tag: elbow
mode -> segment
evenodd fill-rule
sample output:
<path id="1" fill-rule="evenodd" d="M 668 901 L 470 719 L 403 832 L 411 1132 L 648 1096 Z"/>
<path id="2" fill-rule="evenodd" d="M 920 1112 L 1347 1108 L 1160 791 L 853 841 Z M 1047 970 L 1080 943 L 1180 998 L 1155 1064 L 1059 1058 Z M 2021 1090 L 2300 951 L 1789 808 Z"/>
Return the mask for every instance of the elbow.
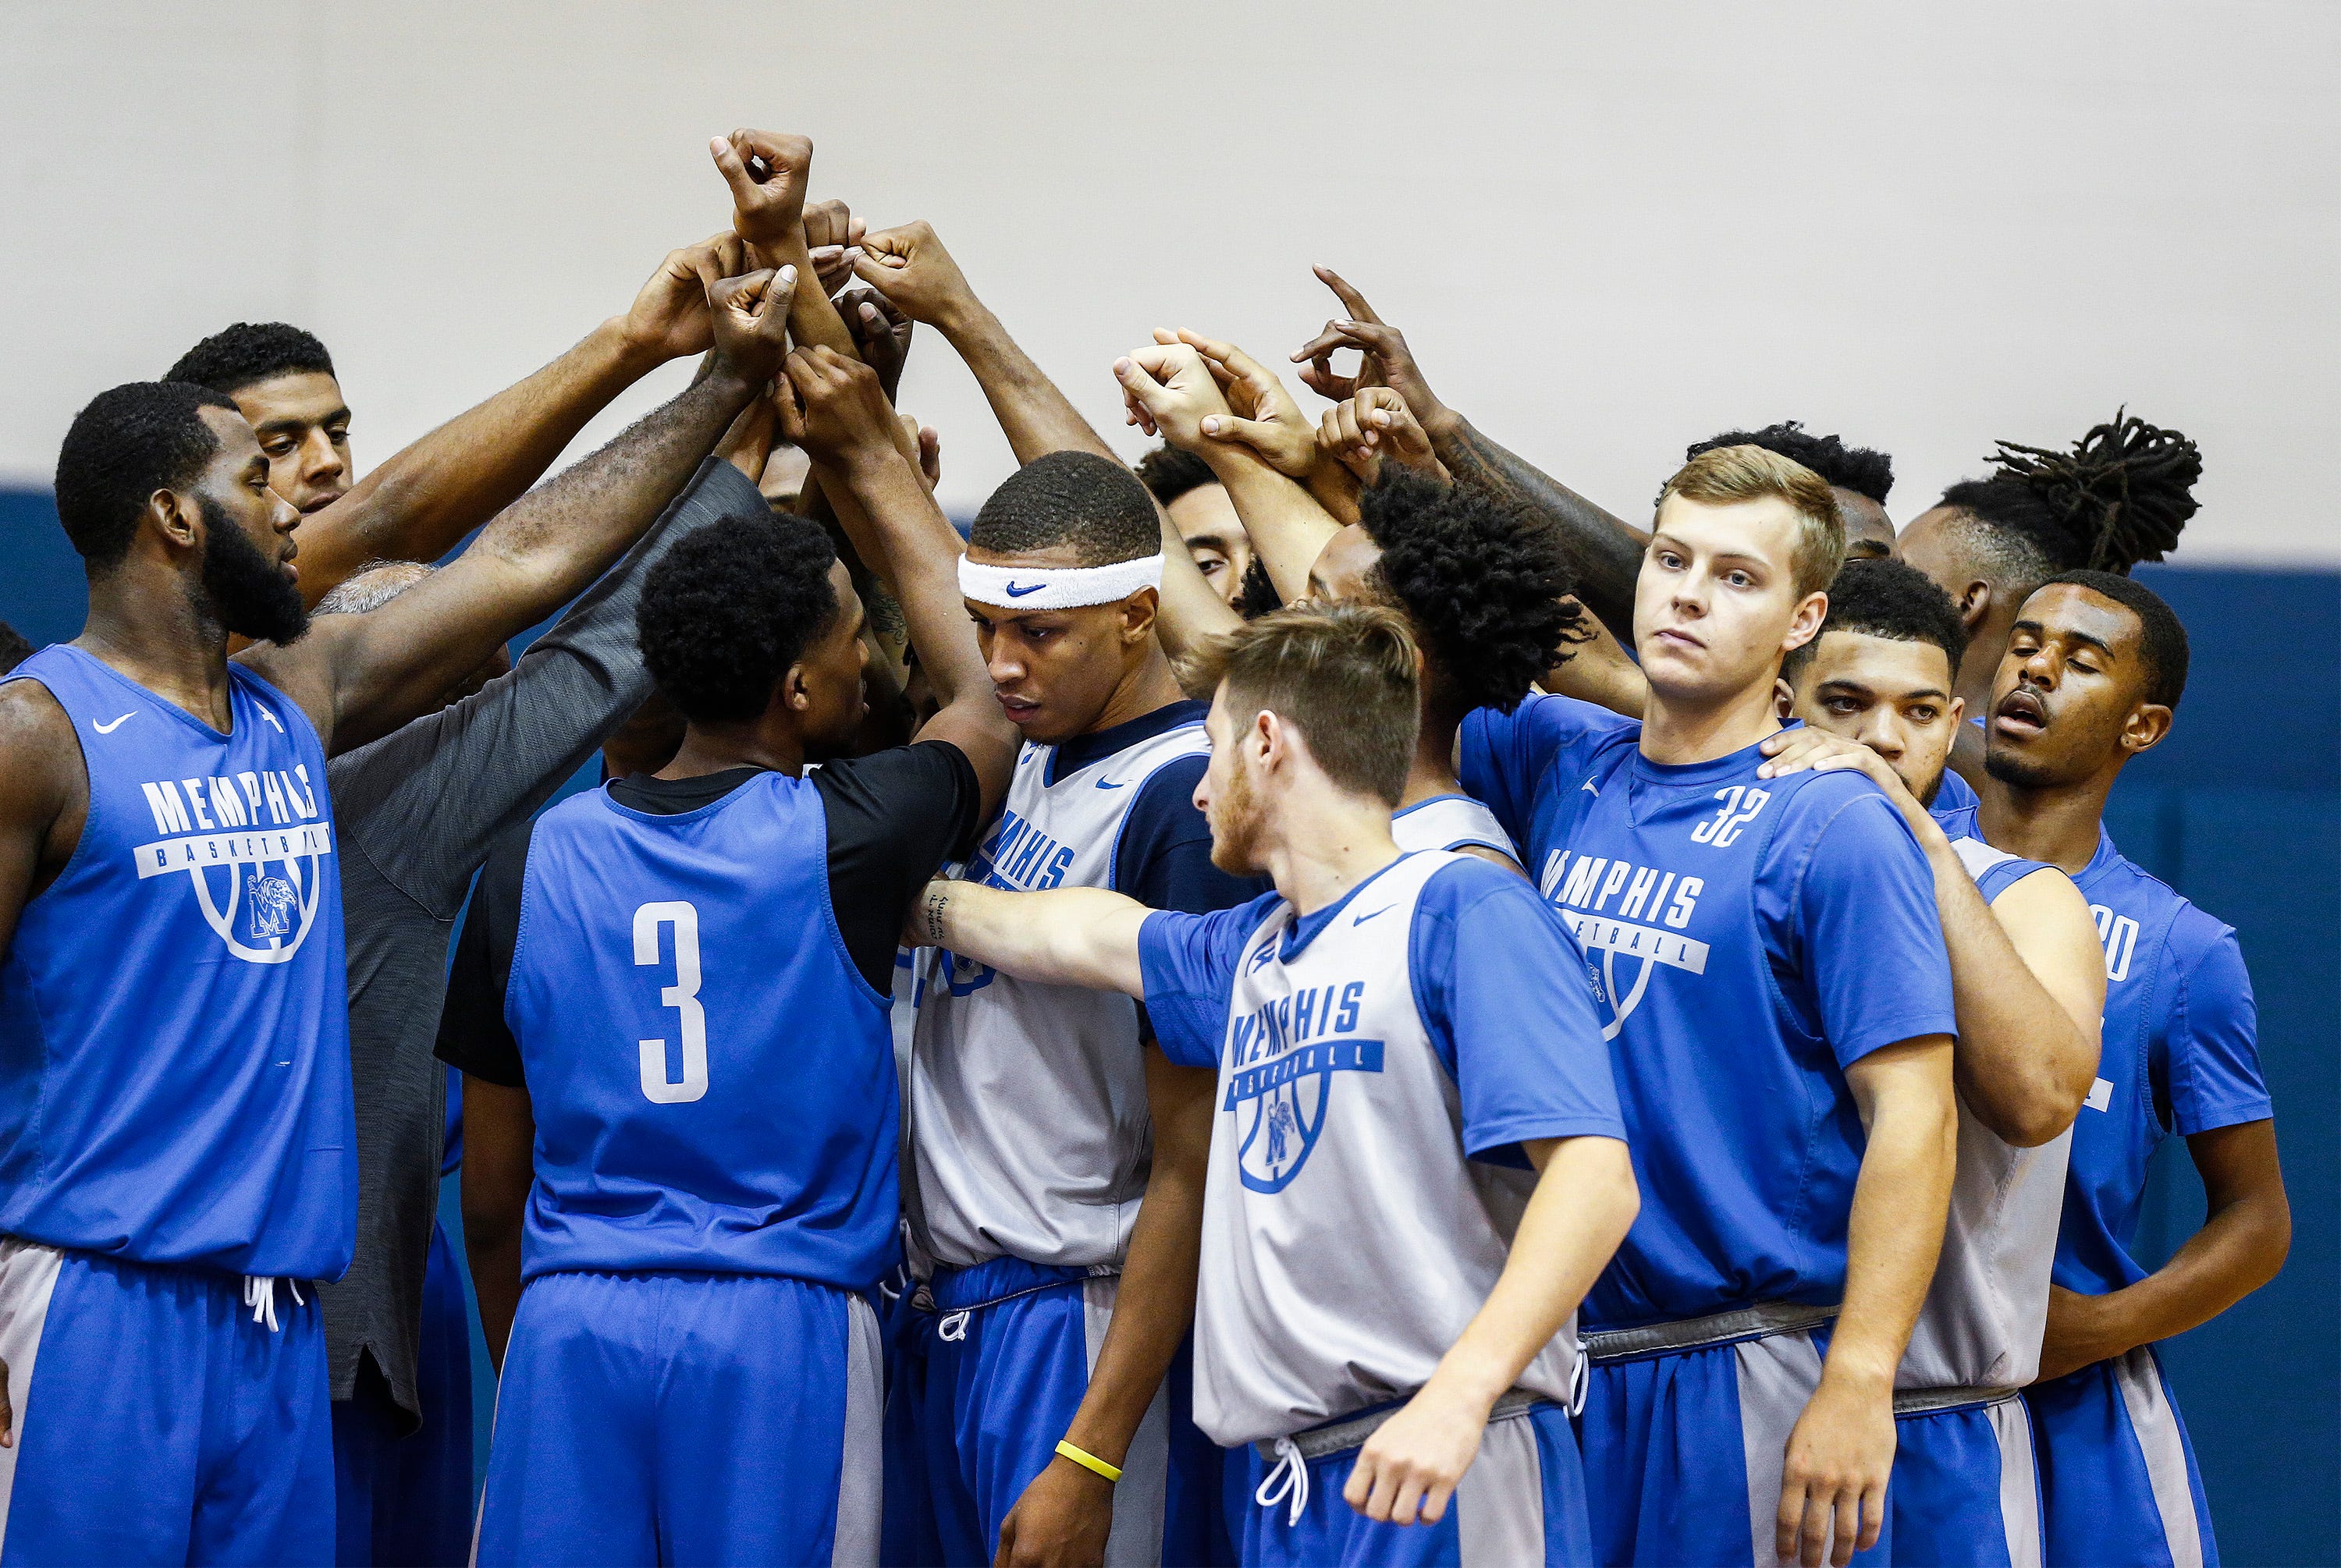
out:
<path id="1" fill-rule="evenodd" d="M 1622 1142 L 1617 1142 L 1601 1183 L 1601 1206 L 1609 1222 L 1611 1253 L 1622 1243 L 1639 1215 L 1641 1196 L 1627 1146 Z"/>
<path id="2" fill-rule="evenodd" d="M 2073 1125 L 2081 1104 L 2081 1095 L 2067 1095 L 2049 1086 L 2038 1086 L 2030 1092 L 2013 1097 L 2009 1102 L 1992 1107 L 1988 1114 L 1979 1107 L 1976 1114 L 2002 1141 L 2016 1148 L 2037 1148 L 2057 1139 Z"/>

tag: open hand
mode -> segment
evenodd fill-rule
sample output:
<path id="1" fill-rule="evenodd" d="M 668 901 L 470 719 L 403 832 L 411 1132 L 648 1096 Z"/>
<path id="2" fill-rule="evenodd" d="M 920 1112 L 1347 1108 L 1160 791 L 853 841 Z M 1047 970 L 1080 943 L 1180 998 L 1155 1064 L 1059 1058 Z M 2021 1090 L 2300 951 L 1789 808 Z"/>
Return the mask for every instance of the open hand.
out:
<path id="1" fill-rule="evenodd" d="M 839 468 L 898 450 L 894 415 L 873 369 L 827 347 L 799 347 L 786 357 L 784 395 L 778 399 L 782 436 L 802 448 L 814 462 Z"/>
<path id="2" fill-rule="evenodd" d="M 1112 1485 L 1102 1478 L 1061 1455 L 1052 1458 L 1024 1491 L 1003 1521 L 993 1568 L 1091 1568 L 1102 1563 L 1112 1520 Z"/>
<path id="3" fill-rule="evenodd" d="M 1349 400 L 1363 386 L 1384 385 L 1400 394 L 1426 430 L 1434 428 L 1446 411 L 1428 385 L 1400 332 L 1382 322 L 1361 295 L 1329 267 L 1314 267 L 1314 274 L 1336 293 L 1348 315 L 1329 321 L 1319 335 L 1292 354 L 1294 362 L 1305 362 L 1300 377 L 1310 388 L 1328 399 Z M 1357 375 L 1345 377 L 1332 372 L 1331 354 L 1344 348 L 1360 350 L 1364 356 Z"/>
<path id="4" fill-rule="evenodd" d="M 1182 342 L 1199 352 L 1230 407 L 1230 417 L 1209 416 L 1203 422 L 1201 433 L 1215 440 L 1238 442 L 1250 447 L 1277 470 L 1297 479 L 1307 474 L 1315 459 L 1315 435 L 1295 400 L 1272 372 L 1233 345 L 1185 330 L 1155 329 L 1157 343 Z"/>
<path id="5" fill-rule="evenodd" d="M 1759 749 L 1767 759 L 1757 769 L 1759 779 L 1774 779 L 1802 771 L 1855 770 L 1870 779 L 1914 827 L 1927 814 L 1912 790 L 1884 756 L 1865 744 L 1808 724 L 1775 733 L 1759 743 Z"/>
<path id="6" fill-rule="evenodd" d="M 1185 451 L 1198 452 L 1210 440 L 1200 428 L 1205 419 L 1231 419 L 1230 411 L 1213 376 L 1197 349 L 1183 343 L 1146 345 L 1114 362 L 1113 372 L 1122 386 L 1129 422 Z"/>
<path id="7" fill-rule="evenodd" d="M 711 317 L 714 351 L 722 368 L 752 386 L 761 387 L 773 377 L 787 352 L 786 329 L 790 306 L 798 280 L 794 266 L 762 270 L 744 276 L 726 278 L 716 275 L 711 262 L 701 273 Z"/>
<path id="8" fill-rule="evenodd" d="M 921 221 L 862 236 L 860 246 L 862 254 L 853 263 L 853 273 L 911 319 L 943 330 L 974 305 L 973 296 L 961 270 L 927 223 Z"/>
<path id="9" fill-rule="evenodd" d="M 2044 1382 L 2064 1376 L 2107 1358 L 2122 1354 L 2127 1347 L 2097 1329 L 2104 1297 L 2081 1294 L 2052 1284 L 2037 1381 Z"/>
<path id="10" fill-rule="evenodd" d="M 629 350 L 658 363 L 707 351 L 712 340 L 703 277 L 730 277 L 747 271 L 744 245 L 728 230 L 699 243 L 671 252 L 639 292 L 623 319 L 622 330 Z"/>
<path id="11" fill-rule="evenodd" d="M 734 203 L 733 229 L 744 242 L 766 251 L 790 243 L 801 233 L 813 145 L 808 137 L 742 128 L 710 142 L 710 152 L 732 192 Z"/>
<path id="12" fill-rule="evenodd" d="M 1478 1453 L 1489 1416 L 1488 1407 L 1449 1395 L 1428 1384 L 1374 1432 L 1360 1449 L 1343 1490 L 1344 1500 L 1359 1513 L 1378 1523 L 1434 1524 L 1441 1521 L 1454 1490 Z"/>
<path id="13" fill-rule="evenodd" d="M 1819 1568 L 1825 1554 L 1835 1568 L 1845 1568 L 1854 1552 L 1874 1547 L 1883 1530 L 1887 1488 L 1897 1441 L 1890 1385 L 1868 1391 L 1833 1382 L 1826 1373 L 1787 1442 L 1781 1495 L 1776 1518 L 1776 1552 L 1780 1563 L 1801 1562 L 1803 1568 Z"/>

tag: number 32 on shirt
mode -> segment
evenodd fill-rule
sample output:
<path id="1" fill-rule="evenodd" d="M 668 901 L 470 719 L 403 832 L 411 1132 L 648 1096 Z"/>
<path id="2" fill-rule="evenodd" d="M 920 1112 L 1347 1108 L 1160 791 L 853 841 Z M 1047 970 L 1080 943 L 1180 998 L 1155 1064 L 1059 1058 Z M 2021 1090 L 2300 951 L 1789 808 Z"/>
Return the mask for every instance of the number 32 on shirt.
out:
<path id="1" fill-rule="evenodd" d="M 688 900 L 646 902 L 635 910 L 633 926 L 634 964 L 644 967 L 661 964 L 660 927 L 672 926 L 674 983 L 661 987 L 660 1004 L 674 1009 L 679 1017 L 682 1077 L 679 1081 L 668 1077 L 667 1043 L 663 1037 L 639 1040 L 641 1085 L 644 1097 L 656 1105 L 688 1103 L 702 1098 L 708 1088 L 705 1018 L 697 996 L 702 979 L 697 910 Z"/>

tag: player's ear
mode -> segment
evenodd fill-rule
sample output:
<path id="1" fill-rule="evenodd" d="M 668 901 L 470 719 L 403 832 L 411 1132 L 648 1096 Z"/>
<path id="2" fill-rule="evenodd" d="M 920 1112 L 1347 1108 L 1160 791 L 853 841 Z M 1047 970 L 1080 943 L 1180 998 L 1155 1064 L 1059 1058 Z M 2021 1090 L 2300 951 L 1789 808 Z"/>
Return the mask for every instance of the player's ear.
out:
<path id="1" fill-rule="evenodd" d="M 1959 733 L 1957 726 L 1964 721 L 1965 714 L 1964 699 L 1955 696 L 1950 700 L 1948 707 L 1948 716 L 1954 736 Z"/>
<path id="2" fill-rule="evenodd" d="M 1818 635 L 1828 610 L 1828 600 L 1826 591 L 1818 590 L 1805 595 L 1798 606 L 1782 643 L 1783 654 L 1806 645 Z"/>
<path id="3" fill-rule="evenodd" d="M 2174 718 L 2173 710 L 2167 705 L 2141 701 L 2131 710 L 2125 721 L 2120 742 L 2125 751 L 2133 755 L 2150 749 L 2160 742 L 2169 732 Z"/>
<path id="4" fill-rule="evenodd" d="M 1794 692 L 1789 681 L 1785 676 L 1776 677 L 1774 699 L 1776 718 L 1783 721 L 1789 719 L 1792 716 L 1794 702 Z"/>
<path id="5" fill-rule="evenodd" d="M 197 548 L 202 533 L 200 507 L 194 496 L 162 488 L 154 492 L 148 502 L 145 520 L 175 549 L 187 550 Z"/>
<path id="6" fill-rule="evenodd" d="M 1159 611 L 1159 591 L 1151 587 L 1141 589 L 1126 599 L 1121 605 L 1121 636 L 1125 647 L 1142 641 L 1154 630 Z"/>
<path id="7" fill-rule="evenodd" d="M 1989 616 L 1994 598 L 1992 587 L 1983 580 L 1970 581 L 1960 598 L 1959 610 L 1963 624 L 1970 634 Z"/>
<path id="8" fill-rule="evenodd" d="M 805 667 L 802 663 L 791 665 L 777 684 L 776 697 L 782 707 L 792 714 L 801 714 L 811 708 L 812 699 L 807 684 Z"/>

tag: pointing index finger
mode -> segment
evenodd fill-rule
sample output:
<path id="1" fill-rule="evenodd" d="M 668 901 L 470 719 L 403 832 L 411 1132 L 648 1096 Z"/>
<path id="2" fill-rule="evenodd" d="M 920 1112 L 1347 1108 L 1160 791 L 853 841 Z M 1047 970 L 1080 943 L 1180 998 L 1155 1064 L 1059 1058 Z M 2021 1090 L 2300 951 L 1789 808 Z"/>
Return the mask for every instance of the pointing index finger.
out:
<path id="1" fill-rule="evenodd" d="M 1314 268 L 1315 273 L 1340 300 L 1351 318 L 1360 321 L 1380 324 L 1380 318 L 1375 313 L 1360 293 L 1330 268 L 1320 265 Z"/>

